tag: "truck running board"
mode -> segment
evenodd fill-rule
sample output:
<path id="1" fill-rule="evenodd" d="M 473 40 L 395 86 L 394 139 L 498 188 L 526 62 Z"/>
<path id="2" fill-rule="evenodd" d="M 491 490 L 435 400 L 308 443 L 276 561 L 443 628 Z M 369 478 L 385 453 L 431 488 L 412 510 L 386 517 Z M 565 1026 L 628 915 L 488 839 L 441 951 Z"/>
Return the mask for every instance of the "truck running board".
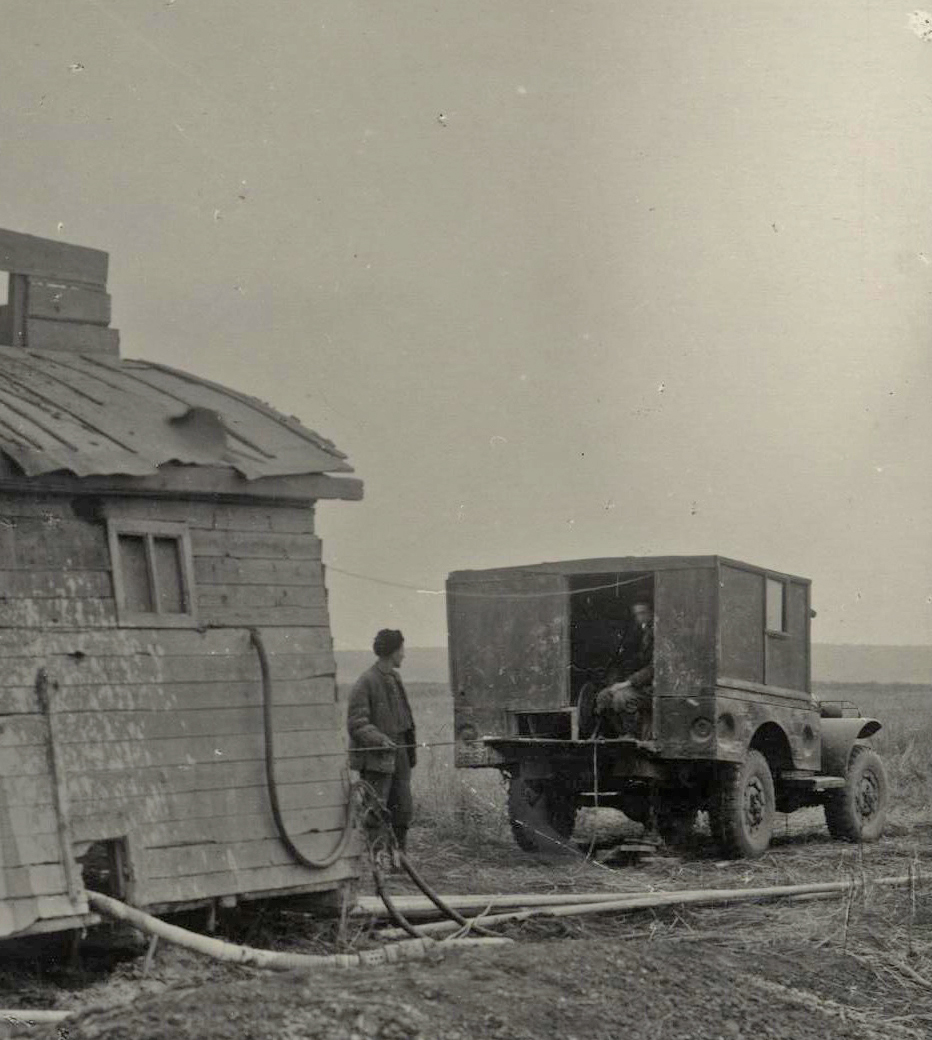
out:
<path id="1" fill-rule="evenodd" d="M 845 787 L 846 781 L 844 777 L 812 774 L 796 771 L 788 771 L 780 774 L 780 782 L 796 789 L 818 792 Z"/>

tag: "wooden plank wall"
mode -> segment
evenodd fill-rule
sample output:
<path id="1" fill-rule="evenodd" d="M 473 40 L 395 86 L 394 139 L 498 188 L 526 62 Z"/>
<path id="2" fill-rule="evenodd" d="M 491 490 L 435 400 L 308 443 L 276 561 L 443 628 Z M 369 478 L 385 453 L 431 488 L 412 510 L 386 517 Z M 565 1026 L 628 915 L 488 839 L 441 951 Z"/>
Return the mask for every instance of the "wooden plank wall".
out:
<path id="1" fill-rule="evenodd" d="M 83 510 L 68 498 L 0 500 L 0 835 L 8 900 L 21 901 L 19 916 L 54 917 L 73 912 L 66 896 L 47 760 L 47 722 L 36 700 L 37 669 L 47 669 L 76 843 L 128 835 L 135 874 L 134 903 L 148 905 L 301 886 L 331 887 L 356 872 L 352 856 L 316 874 L 292 864 L 276 833 L 267 797 L 258 661 L 247 630 L 260 627 L 272 661 L 278 787 L 290 832 L 306 855 L 319 858 L 335 846 L 344 820 L 347 782 L 343 709 L 338 703 L 320 552 L 310 509 L 125 499 L 104 502 L 107 516 L 188 522 L 191 535 L 200 629 L 118 629 L 104 521 L 81 519 Z"/>

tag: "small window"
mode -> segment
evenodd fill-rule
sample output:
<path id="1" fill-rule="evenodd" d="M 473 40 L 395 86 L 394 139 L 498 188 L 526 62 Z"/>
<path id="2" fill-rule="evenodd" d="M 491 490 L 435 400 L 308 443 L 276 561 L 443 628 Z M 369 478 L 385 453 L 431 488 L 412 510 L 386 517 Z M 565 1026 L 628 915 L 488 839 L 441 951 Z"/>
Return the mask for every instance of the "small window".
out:
<path id="1" fill-rule="evenodd" d="M 776 579 L 768 578 L 766 582 L 766 628 L 769 633 L 787 633 L 785 583 Z"/>
<path id="2" fill-rule="evenodd" d="M 111 560 L 118 618 L 121 625 L 143 627 L 183 627 L 195 624 L 193 569 L 188 531 L 184 524 L 111 520 L 108 524 Z"/>

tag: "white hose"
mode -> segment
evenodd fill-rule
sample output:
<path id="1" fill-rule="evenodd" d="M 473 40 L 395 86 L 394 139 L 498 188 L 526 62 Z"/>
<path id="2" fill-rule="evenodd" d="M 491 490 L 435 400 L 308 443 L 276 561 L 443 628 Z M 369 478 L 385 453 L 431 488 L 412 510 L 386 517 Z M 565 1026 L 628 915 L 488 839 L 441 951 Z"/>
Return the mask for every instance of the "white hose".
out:
<path id="1" fill-rule="evenodd" d="M 313 955 L 263 950 L 231 943 L 199 934 L 169 923 L 100 893 L 89 891 L 85 894 L 90 906 L 103 915 L 128 923 L 149 935 L 156 935 L 180 946 L 206 955 L 218 960 L 273 970 L 289 970 L 330 966 L 353 967 L 405 960 L 422 959 L 438 951 L 438 942 L 429 938 L 407 939 L 381 948 L 349 954 Z M 496 939 L 472 940 L 468 945 L 499 944 Z M 443 947 L 460 944 L 459 940 L 443 942 Z"/>

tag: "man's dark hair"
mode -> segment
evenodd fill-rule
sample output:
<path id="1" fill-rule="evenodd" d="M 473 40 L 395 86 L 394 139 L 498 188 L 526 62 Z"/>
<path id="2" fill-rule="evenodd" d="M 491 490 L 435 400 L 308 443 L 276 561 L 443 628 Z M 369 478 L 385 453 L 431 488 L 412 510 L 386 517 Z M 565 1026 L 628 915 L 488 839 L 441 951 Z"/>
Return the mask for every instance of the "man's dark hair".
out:
<path id="1" fill-rule="evenodd" d="M 401 630 L 382 629 L 376 634 L 373 644 L 373 650 L 376 656 L 380 658 L 388 657 L 401 647 L 405 641 Z"/>

